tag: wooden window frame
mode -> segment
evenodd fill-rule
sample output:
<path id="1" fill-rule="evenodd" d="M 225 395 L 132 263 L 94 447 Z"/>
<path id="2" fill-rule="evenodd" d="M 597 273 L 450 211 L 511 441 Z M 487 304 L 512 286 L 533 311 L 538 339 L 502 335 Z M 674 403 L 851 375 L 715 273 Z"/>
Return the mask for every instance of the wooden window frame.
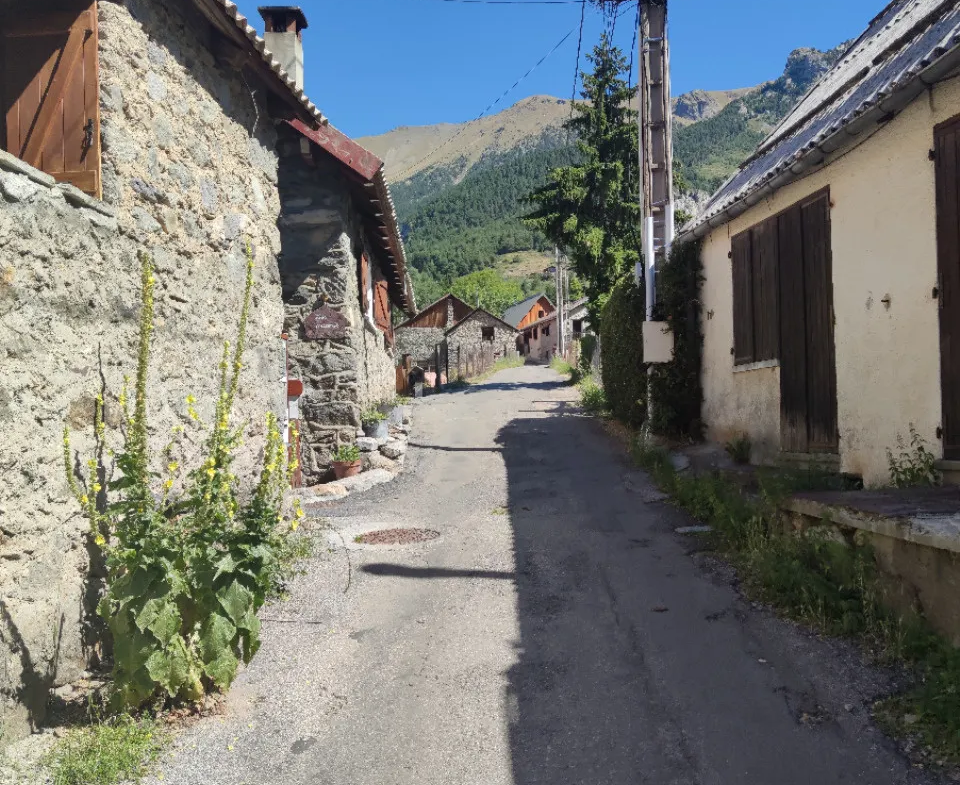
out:
<path id="1" fill-rule="evenodd" d="M 5 75 L 0 84 L 0 104 L 3 110 L 2 145 L 5 150 L 32 166 L 97 198 L 102 197 L 99 101 L 99 69 L 97 0 L 77 0 L 74 11 L 25 12 L 6 21 L 0 33 L 0 70 Z M 24 41 L 30 41 L 29 47 L 51 55 L 44 64 L 30 62 L 18 70 L 10 64 L 23 62 L 13 53 L 23 51 Z"/>

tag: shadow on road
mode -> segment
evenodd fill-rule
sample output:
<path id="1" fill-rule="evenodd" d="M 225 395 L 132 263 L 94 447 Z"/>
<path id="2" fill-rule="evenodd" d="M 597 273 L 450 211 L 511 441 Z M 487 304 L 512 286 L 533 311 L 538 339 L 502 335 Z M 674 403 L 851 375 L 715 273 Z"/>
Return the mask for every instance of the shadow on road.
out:
<path id="1" fill-rule="evenodd" d="M 515 574 L 511 572 L 475 570 L 467 570 L 436 568 L 417 568 L 385 563 L 375 563 L 362 566 L 359 571 L 373 575 L 418 579 L 487 579 L 510 580 L 515 579 Z"/>

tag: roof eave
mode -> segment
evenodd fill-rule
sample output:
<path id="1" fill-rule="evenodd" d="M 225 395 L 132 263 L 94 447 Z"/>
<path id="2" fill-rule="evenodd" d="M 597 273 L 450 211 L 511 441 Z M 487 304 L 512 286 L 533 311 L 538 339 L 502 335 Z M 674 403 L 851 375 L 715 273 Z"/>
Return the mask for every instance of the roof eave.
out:
<path id="1" fill-rule="evenodd" d="M 912 76 L 860 114 L 843 121 L 819 140 L 815 140 L 792 160 L 788 160 L 781 168 L 772 170 L 767 176 L 720 211 L 702 220 L 698 220 L 680 233 L 675 242 L 681 243 L 703 238 L 713 230 L 722 227 L 771 194 L 813 172 L 824 164 L 829 165 L 829 157 L 841 152 L 846 152 L 867 140 L 894 115 L 898 114 L 924 92 L 960 66 L 960 47 L 955 47 L 923 70 Z"/>

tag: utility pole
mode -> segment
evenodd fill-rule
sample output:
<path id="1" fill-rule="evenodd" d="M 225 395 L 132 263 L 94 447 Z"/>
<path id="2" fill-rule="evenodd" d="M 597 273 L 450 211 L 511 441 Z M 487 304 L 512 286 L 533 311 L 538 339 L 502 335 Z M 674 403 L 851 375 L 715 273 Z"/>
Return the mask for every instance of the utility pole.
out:
<path id="1" fill-rule="evenodd" d="M 668 31 L 668 0 L 640 0 L 639 57 L 639 147 L 641 182 L 642 238 L 645 270 L 638 265 L 636 281 L 646 280 L 646 319 L 653 322 L 656 302 L 656 274 L 658 262 L 669 254 L 675 236 L 674 209 L 672 128 L 673 122 Z M 648 384 L 648 423 L 652 421 L 653 407 Z"/>
<path id="2" fill-rule="evenodd" d="M 562 357 L 565 351 L 565 338 L 564 331 L 565 317 L 564 313 L 565 305 L 564 301 L 565 297 L 563 283 L 563 267 L 562 263 L 563 257 L 559 247 L 555 247 L 555 274 L 557 306 L 558 350 L 558 355 Z"/>

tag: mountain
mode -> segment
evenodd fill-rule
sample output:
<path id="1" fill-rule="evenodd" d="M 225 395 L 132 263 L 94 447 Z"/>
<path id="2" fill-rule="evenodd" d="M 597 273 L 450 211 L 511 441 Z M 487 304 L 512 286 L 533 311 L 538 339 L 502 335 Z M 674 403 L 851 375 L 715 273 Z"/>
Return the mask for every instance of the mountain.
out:
<path id="1" fill-rule="evenodd" d="M 578 156 L 574 142 L 561 127 L 572 111 L 569 100 L 535 95 L 497 114 L 467 123 L 398 128 L 388 133 L 357 140 L 385 160 L 412 267 L 419 303 L 435 300 L 454 278 L 482 268 L 495 267 L 506 275 L 524 276 L 524 289 L 540 286 L 540 276 L 533 272 L 541 260 L 545 269 L 551 258 L 546 240 L 523 225 L 520 218 L 528 209 L 523 197 L 545 183 L 552 168 L 572 164 Z M 722 91 L 692 91 L 674 99 L 674 154 L 683 191 L 681 207 L 692 210 L 727 179 L 847 47 L 846 43 L 832 50 L 798 49 L 789 55 L 782 75 L 757 87 Z M 520 254 L 525 263 L 515 263 Z"/>

